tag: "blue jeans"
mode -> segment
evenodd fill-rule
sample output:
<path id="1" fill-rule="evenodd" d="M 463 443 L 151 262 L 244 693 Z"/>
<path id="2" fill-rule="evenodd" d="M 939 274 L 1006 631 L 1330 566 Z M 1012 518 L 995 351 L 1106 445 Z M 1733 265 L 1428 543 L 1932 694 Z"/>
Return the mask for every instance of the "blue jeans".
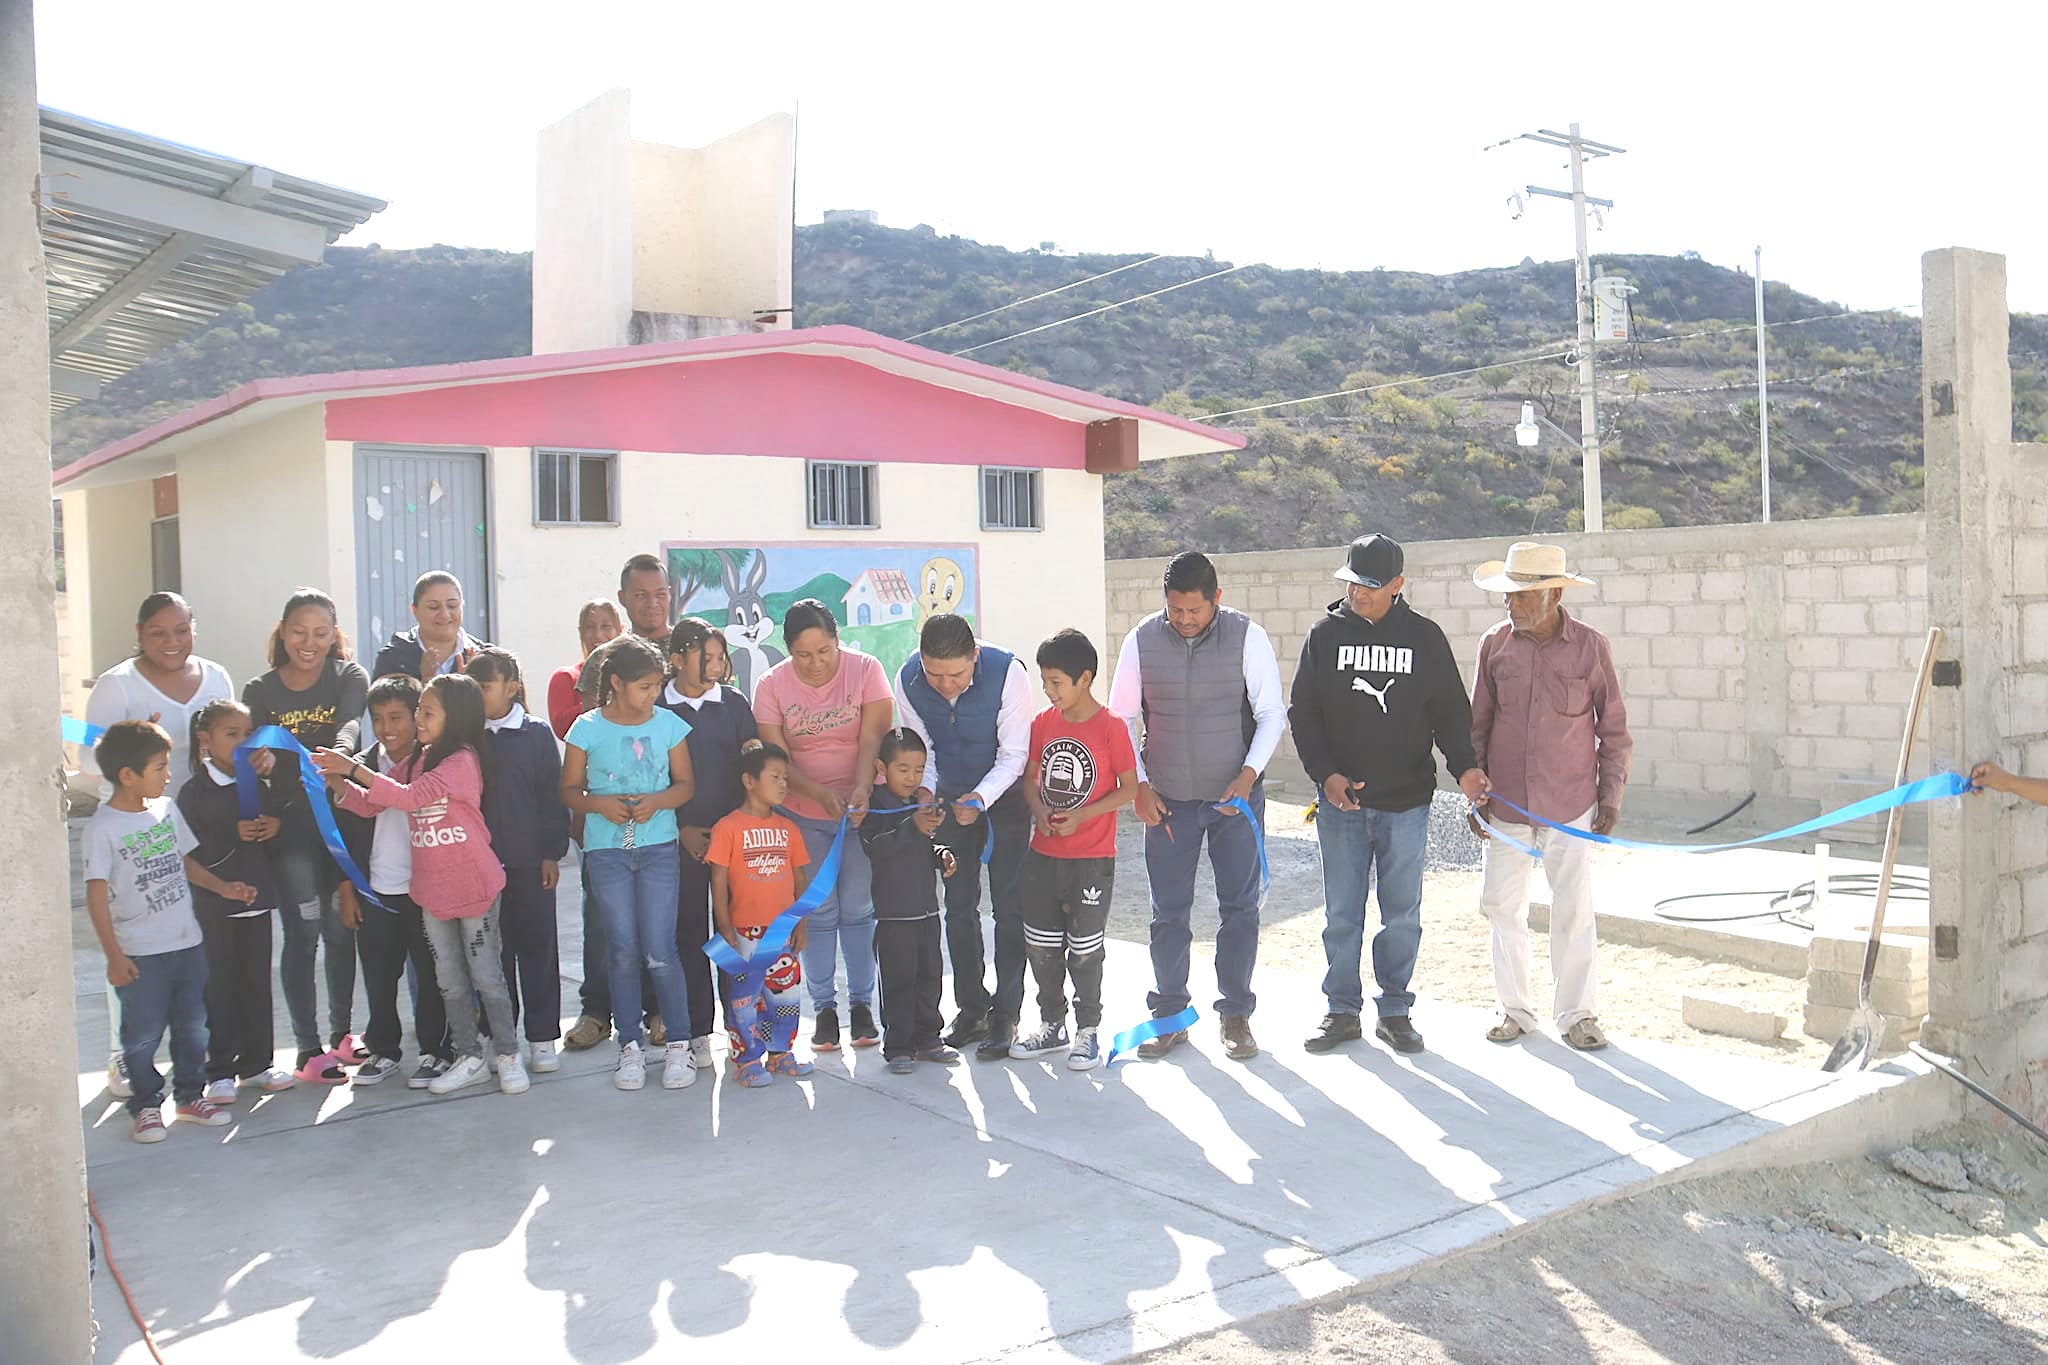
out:
<path id="1" fill-rule="evenodd" d="M 325 1051 L 318 1025 L 315 960 L 324 944 L 324 975 L 328 998 L 329 1042 L 336 1042 L 351 1031 L 357 964 L 356 934 L 341 923 L 337 891 L 339 874 L 326 850 L 297 848 L 282 852 L 274 862 L 279 883 L 282 936 L 279 975 L 298 1053 L 308 1055 Z"/>
<path id="2" fill-rule="evenodd" d="M 856 830 L 849 826 L 842 845 L 841 860 L 834 888 L 807 918 L 807 941 L 800 961 L 814 1009 L 837 1008 L 837 958 L 843 940 L 848 995 L 853 1004 L 873 1006 L 876 977 L 875 934 L 870 865 Z M 839 822 L 791 816 L 803 834 L 813 873 L 827 856 Z"/>
<path id="3" fill-rule="evenodd" d="M 1164 800 L 1165 819 L 1145 833 L 1145 857 L 1151 893 L 1150 948 L 1156 987 L 1147 997 L 1154 1018 L 1178 1013 L 1192 1003 L 1189 991 L 1191 923 L 1197 865 L 1205 838 L 1217 892 L 1220 918 L 1216 939 L 1217 1013 L 1228 1016 L 1250 1016 L 1257 1002 L 1250 985 L 1256 957 L 1263 889 L 1256 831 L 1240 813 L 1218 811 L 1213 802 Z M 1262 832 L 1265 806 L 1262 784 L 1254 785 L 1249 801 Z"/>
<path id="4" fill-rule="evenodd" d="M 643 966 L 652 979 L 657 1007 L 670 1031 L 678 1030 L 688 1018 L 687 984 L 678 953 L 676 926 L 680 876 L 679 845 L 672 841 L 629 849 L 586 850 L 583 854 L 583 874 L 604 929 L 607 949 L 606 966 L 619 1045 L 642 1042 L 641 973 Z"/>
<path id="5" fill-rule="evenodd" d="M 139 973 L 137 980 L 116 989 L 122 1006 L 121 1043 L 132 1093 L 126 1105 L 131 1114 L 161 1106 L 165 1081 L 154 1060 L 166 1029 L 170 1032 L 174 1098 L 179 1104 L 199 1099 L 206 1083 L 206 1056 L 209 1040 L 205 994 L 207 974 L 204 947 L 197 945 L 167 953 L 137 956 L 132 959 Z"/>
<path id="6" fill-rule="evenodd" d="M 1316 822 L 1326 895 L 1326 924 L 1323 942 L 1328 968 L 1322 987 L 1332 1013 L 1358 1015 L 1362 1010 L 1361 964 L 1367 896 L 1376 880 L 1381 925 L 1372 942 L 1372 962 L 1379 993 L 1375 1000 L 1379 1017 L 1408 1016 L 1416 997 L 1409 991 L 1422 933 L 1420 912 L 1430 809 L 1428 803 L 1406 811 L 1338 810 L 1326 799 L 1318 803 Z"/>

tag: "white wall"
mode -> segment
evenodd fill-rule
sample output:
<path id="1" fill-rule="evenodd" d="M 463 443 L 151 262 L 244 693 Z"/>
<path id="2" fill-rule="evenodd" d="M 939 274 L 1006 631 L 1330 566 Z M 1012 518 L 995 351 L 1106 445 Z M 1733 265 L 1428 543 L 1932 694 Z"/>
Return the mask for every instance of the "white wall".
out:
<path id="1" fill-rule="evenodd" d="M 576 656 L 575 614 L 582 601 L 615 595 L 619 566 L 636 551 L 657 552 L 664 541 L 970 543 L 979 546 L 981 634 L 1029 659 L 1039 641 L 1062 626 L 1080 627 L 1105 651 L 1100 477 L 1081 471 L 1044 471 L 1045 531 L 985 533 L 979 529 L 978 472 L 974 466 L 882 464 L 878 492 L 881 526 L 873 531 L 811 531 L 805 525 L 804 461 L 792 459 L 627 452 L 621 456 L 621 525 L 614 527 L 544 527 L 533 524 L 531 449 L 519 447 L 492 450 L 490 469 L 497 641 L 518 653 L 527 671 L 543 675 Z"/>
<path id="2" fill-rule="evenodd" d="M 66 693 L 82 679 L 92 678 L 132 652 L 135 644 L 134 614 L 142 599 L 153 591 L 150 540 L 154 503 L 149 479 L 62 495 L 65 531 L 67 602 L 74 653 L 66 663 L 74 675 L 65 677 Z"/>
<path id="3" fill-rule="evenodd" d="M 609 92 L 539 133 L 537 169 L 538 196 L 533 271 L 532 348 L 535 355 L 604 348 L 626 344 L 633 280 L 629 96 L 622 88 Z"/>
<path id="4" fill-rule="evenodd" d="M 344 629 L 352 621 L 353 571 L 336 572 L 337 559 L 351 563 L 352 529 L 338 537 L 330 515 L 323 407 L 314 403 L 245 429 L 233 430 L 180 454 L 178 463 L 183 592 L 194 610 L 200 653 L 225 665 L 238 685 L 268 669 L 264 649 L 282 603 L 294 589 L 305 584 L 327 590 L 341 606 Z M 345 519 L 347 500 L 339 502 Z"/>

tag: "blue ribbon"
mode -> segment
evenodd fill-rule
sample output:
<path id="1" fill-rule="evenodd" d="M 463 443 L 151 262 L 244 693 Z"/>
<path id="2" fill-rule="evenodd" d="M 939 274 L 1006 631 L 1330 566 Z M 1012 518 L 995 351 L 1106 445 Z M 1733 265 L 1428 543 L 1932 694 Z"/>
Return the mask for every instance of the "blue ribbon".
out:
<path id="1" fill-rule="evenodd" d="M 1942 772 L 1897 787 L 1795 825 L 1739 841 L 1698 845 L 1660 843 L 1629 840 L 1578 829 L 1540 817 L 1496 793 L 1491 798 L 1536 823 L 1579 840 L 1619 848 L 1652 852 L 1708 853 L 1759 845 L 1818 831 L 1883 813 L 1899 807 L 1961 796 L 1973 789 L 1969 779 L 1954 772 Z"/>
<path id="2" fill-rule="evenodd" d="M 1142 1044 L 1169 1033 L 1184 1031 L 1192 1027 L 1199 1017 L 1198 1011 L 1191 1005 L 1178 1013 L 1170 1016 L 1151 1019 L 1113 1036 L 1105 1065 L 1113 1064 L 1120 1055 L 1133 1052 Z"/>
<path id="3" fill-rule="evenodd" d="M 300 777 L 323 845 L 363 900 L 380 909 L 389 910 L 371 890 L 368 880 L 349 853 L 340 832 L 323 777 L 309 753 L 295 736 L 281 726 L 259 727 L 233 754 L 240 817 L 245 820 L 257 819 L 261 812 L 259 781 L 249 757 L 256 750 L 281 750 L 298 755 Z"/>
<path id="4" fill-rule="evenodd" d="M 986 867 L 991 863 L 994 837 L 992 821 L 986 830 L 980 857 L 981 864 Z M 985 812 L 986 808 L 980 800 L 972 798 L 962 798 L 956 801 L 947 803 Z"/>
<path id="5" fill-rule="evenodd" d="M 1221 803 L 1224 807 L 1236 809 L 1250 825 L 1253 831 L 1258 852 L 1262 878 L 1262 890 L 1272 884 L 1262 825 L 1248 801 L 1242 797 L 1236 797 L 1226 803 Z"/>
<path id="6" fill-rule="evenodd" d="M 1541 849 L 1514 836 L 1481 814 L 1477 805 L 1468 802 L 1468 810 L 1491 837 L 1514 849 L 1540 861 L 1545 856 Z"/>
<path id="7" fill-rule="evenodd" d="M 96 744 L 105 731 L 104 727 L 88 723 L 69 716 L 62 716 L 60 720 L 61 738 L 63 742 L 76 744 L 89 747 Z"/>

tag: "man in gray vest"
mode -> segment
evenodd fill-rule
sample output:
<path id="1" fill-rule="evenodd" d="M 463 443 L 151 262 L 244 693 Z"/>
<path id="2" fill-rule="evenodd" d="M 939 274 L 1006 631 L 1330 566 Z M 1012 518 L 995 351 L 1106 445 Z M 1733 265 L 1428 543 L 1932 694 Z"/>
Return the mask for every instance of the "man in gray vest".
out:
<path id="1" fill-rule="evenodd" d="M 1275 652 L 1267 632 L 1242 612 L 1222 606 L 1215 566 L 1200 552 L 1184 552 L 1171 560 L 1164 577 L 1165 608 L 1142 620 L 1124 640 L 1111 689 L 1109 708 L 1129 723 L 1139 757 L 1137 815 L 1147 826 L 1144 849 L 1151 892 L 1150 945 L 1156 984 L 1147 1001 L 1155 1019 L 1177 1014 L 1189 1005 L 1191 918 L 1198 858 L 1206 838 L 1219 904 L 1216 957 L 1222 1037 L 1227 1057 L 1245 1061 L 1258 1053 L 1248 1022 L 1256 1002 L 1251 987 L 1264 889 L 1259 851 L 1263 837 L 1264 798 L 1261 777 L 1287 727 L 1286 705 Z M 1187 1039 L 1183 1029 L 1143 1043 L 1140 1057 L 1159 1058 Z M 1251 819 L 1230 803 L 1237 798 L 1249 804 Z"/>
<path id="2" fill-rule="evenodd" d="M 979 1040 L 978 1060 L 1007 1059 L 1022 1002 L 1026 960 L 1019 880 L 1032 825 L 1019 782 L 1025 769 L 1032 715 L 1032 692 L 1024 663 L 1009 652 L 977 639 L 966 617 L 935 613 L 921 627 L 919 651 L 903 664 L 894 684 L 899 719 L 925 740 L 928 756 L 918 800 L 948 802 L 951 814 L 932 839 L 955 853 L 955 872 L 945 878 L 945 935 L 952 968 L 957 1014 L 945 1041 L 956 1049 Z M 982 858 L 989 839 L 989 892 L 994 923 L 995 993 L 987 991 L 980 919 Z"/>

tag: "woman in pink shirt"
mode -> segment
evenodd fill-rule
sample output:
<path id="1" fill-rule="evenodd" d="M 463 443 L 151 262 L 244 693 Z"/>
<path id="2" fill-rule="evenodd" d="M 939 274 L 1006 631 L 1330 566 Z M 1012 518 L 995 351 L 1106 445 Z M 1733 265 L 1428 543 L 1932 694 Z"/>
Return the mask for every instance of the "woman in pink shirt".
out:
<path id="1" fill-rule="evenodd" d="M 781 625 L 789 655 L 756 684 L 752 702 L 761 740 L 784 748 L 791 756 L 788 813 L 803 833 L 813 867 L 826 858 L 842 816 L 859 825 L 868 805 L 881 739 L 893 723 L 893 693 L 879 660 L 839 642 L 837 619 L 823 602 L 807 598 L 790 605 Z M 844 940 L 853 1046 L 866 1048 L 880 1041 L 872 1010 L 877 967 L 869 864 L 857 838 L 844 839 L 835 888 L 809 917 L 802 967 L 816 1015 L 812 1049 L 829 1052 L 840 1046 L 836 958 Z"/>
<path id="2" fill-rule="evenodd" d="M 447 1013 L 456 1061 L 429 1083 L 429 1092 L 441 1095 L 490 1078 L 491 1070 L 482 1055 L 474 1001 L 480 996 L 496 1052 L 499 1089 L 509 1095 L 529 1089 L 501 963 L 499 900 L 506 878 L 483 818 L 485 710 L 480 684 L 464 674 L 446 674 L 429 681 L 417 707 L 418 767 L 405 770 L 410 782 L 400 783 L 336 749 L 316 749 L 314 759 L 343 808 L 370 818 L 387 807 L 408 811 L 412 850 L 411 897 L 427 914 L 423 923 Z"/>

